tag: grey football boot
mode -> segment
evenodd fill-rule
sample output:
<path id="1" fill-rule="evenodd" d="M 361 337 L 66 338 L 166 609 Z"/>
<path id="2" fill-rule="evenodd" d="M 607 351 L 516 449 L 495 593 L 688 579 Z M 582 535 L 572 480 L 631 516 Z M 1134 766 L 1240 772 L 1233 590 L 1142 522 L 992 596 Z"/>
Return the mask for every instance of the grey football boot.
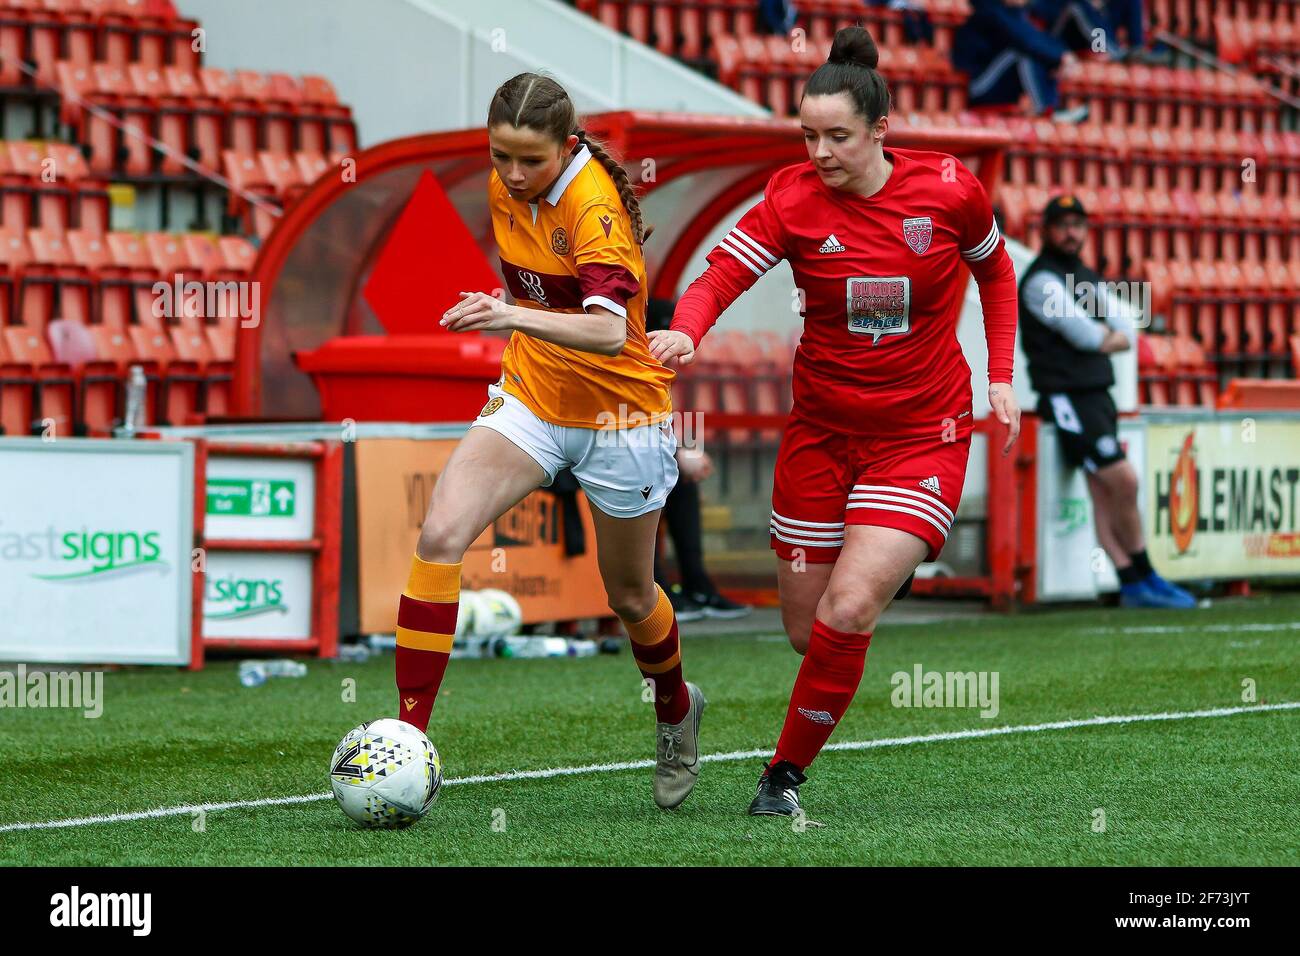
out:
<path id="1" fill-rule="evenodd" d="M 688 710 L 681 722 L 674 724 L 659 722 L 656 726 L 656 763 L 654 777 L 654 801 L 661 809 L 673 809 L 679 806 L 691 792 L 697 782 L 700 766 L 698 735 L 701 714 L 707 706 L 707 699 L 696 685 L 686 682 L 690 702 Z"/>

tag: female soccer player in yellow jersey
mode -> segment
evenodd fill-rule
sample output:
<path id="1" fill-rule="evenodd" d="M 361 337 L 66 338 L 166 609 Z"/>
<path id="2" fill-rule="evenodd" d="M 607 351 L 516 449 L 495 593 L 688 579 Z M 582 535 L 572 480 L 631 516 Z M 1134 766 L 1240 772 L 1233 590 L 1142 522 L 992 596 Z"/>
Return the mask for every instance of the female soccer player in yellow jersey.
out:
<path id="1" fill-rule="evenodd" d="M 692 790 L 699 771 L 698 726 L 706 701 L 697 687 L 683 680 L 677 624 L 668 597 L 652 580 L 658 514 L 677 479 L 669 387 L 673 373 L 651 356 L 645 331 L 646 277 L 640 246 L 646 235 L 638 203 L 624 168 L 579 127 L 575 107 L 565 90 L 549 77 L 523 72 L 498 88 L 487 111 L 491 161 L 489 201 L 502 272 L 515 306 L 484 292 L 467 292 L 440 320 L 449 331 L 512 330 L 498 383 L 489 387 L 489 400 L 450 458 L 432 494 L 399 610 L 396 663 L 400 717 L 425 730 L 446 665 L 456 624 L 463 554 L 472 542 L 497 518 L 568 466 L 591 502 L 599 565 L 610 607 L 625 622 L 638 668 L 653 685 L 657 721 L 654 799 L 661 808 L 676 808 Z"/>

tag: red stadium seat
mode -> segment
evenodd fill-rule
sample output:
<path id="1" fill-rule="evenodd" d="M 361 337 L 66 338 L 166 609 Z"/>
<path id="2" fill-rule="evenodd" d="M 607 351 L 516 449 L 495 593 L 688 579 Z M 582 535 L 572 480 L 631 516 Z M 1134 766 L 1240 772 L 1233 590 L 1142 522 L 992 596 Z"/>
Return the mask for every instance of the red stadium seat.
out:
<path id="1" fill-rule="evenodd" d="M 160 138 L 170 146 L 181 149 L 199 165 L 213 172 L 220 171 L 221 152 L 225 147 L 225 115 L 222 101 L 205 87 L 199 74 L 169 65 L 163 72 L 169 94 L 160 106 L 159 119 Z M 162 159 L 162 172 L 178 173 L 185 167 L 170 156 Z"/>
<path id="2" fill-rule="evenodd" d="M 228 197 L 227 211 L 232 217 L 243 217 L 258 235 L 264 237 L 270 233 L 276 218 L 271 210 L 279 208 L 275 202 L 276 193 L 265 168 L 255 154 L 226 150 L 223 154 L 223 170 L 232 187 Z M 257 199 L 251 200 L 244 197 L 250 194 Z"/>
<path id="3" fill-rule="evenodd" d="M 12 365 L 17 372 L 17 378 L 27 377 L 33 379 L 32 404 L 25 412 L 30 416 L 27 427 L 14 431 L 19 434 L 29 431 L 33 433 L 51 433 L 56 436 L 69 436 L 75 434 L 75 379 L 70 368 L 55 361 L 39 331 L 21 326 L 11 326 L 3 330 L 6 352 L 6 363 Z"/>
<path id="4" fill-rule="evenodd" d="M 282 201 L 304 186 L 300 169 L 293 155 L 286 153 L 277 153 L 273 151 L 265 151 L 257 155 L 266 179 L 277 198 Z"/>
<path id="5" fill-rule="evenodd" d="M 21 283 L 30 260 L 30 250 L 27 243 L 25 231 L 0 227 L 0 326 L 18 323 L 19 317 Z"/>
<path id="6" fill-rule="evenodd" d="M 31 263 L 23 284 L 22 323 L 36 329 L 43 329 L 52 319 L 61 318 L 84 324 L 90 322 L 93 306 L 92 283 L 85 270 L 80 267 L 69 244 L 64 237 L 53 231 L 33 229 L 28 232 L 28 245 L 31 252 Z"/>
<path id="7" fill-rule="evenodd" d="M 1164 407 L 1170 404 L 1169 385 L 1169 377 L 1164 359 L 1169 348 L 1168 341 L 1164 336 L 1139 333 L 1138 340 L 1139 381 L 1143 388 L 1142 403 L 1157 407 Z"/>
<path id="8" fill-rule="evenodd" d="M 204 381 L 196 361 L 179 358 L 168 333 L 162 330 L 135 325 L 126 330 L 138 357 L 152 363 L 160 370 L 159 409 L 160 421 L 171 424 L 191 424 L 201 420 L 202 393 Z"/>
<path id="9" fill-rule="evenodd" d="M 272 82 L 272 75 L 246 70 L 240 70 L 235 72 L 235 80 L 240 92 L 239 102 L 256 111 L 258 118 L 257 136 L 250 146 L 251 151 L 262 149 L 285 155 L 291 153 L 294 147 L 295 107 L 301 102 L 302 94 L 290 78 L 281 74 L 280 82 Z M 245 145 L 235 139 L 236 149 Z"/>
<path id="10" fill-rule="evenodd" d="M 10 230 L 20 232 L 27 229 L 34 217 L 32 210 L 36 187 L 25 170 L 15 169 L 9 148 L 0 147 L 0 226 Z"/>
<path id="11" fill-rule="evenodd" d="M 154 315 L 154 301 L 153 286 L 160 279 L 143 242 L 136 235 L 113 232 L 105 236 L 112 264 L 109 274 L 101 277 L 101 322 L 114 328 L 125 329 L 134 322 L 151 327 L 161 327 L 161 319 Z"/>
<path id="12" fill-rule="evenodd" d="M 208 235 L 199 233 L 187 233 L 181 239 L 185 246 L 185 253 L 192 269 L 196 269 L 204 281 L 214 281 L 224 266 L 221 252 L 214 238 Z"/>
<path id="13" fill-rule="evenodd" d="M 10 356 L 4 335 L 0 335 L 0 433 L 8 435 L 25 435 L 30 432 L 36 401 L 37 384 L 35 371 L 29 364 L 16 361 Z"/>
<path id="14" fill-rule="evenodd" d="M 299 178 L 304 188 L 308 187 L 334 168 L 331 163 L 323 154 L 300 151 L 293 156 L 299 170 Z"/>
<path id="15" fill-rule="evenodd" d="M 1173 338 L 1171 342 L 1172 360 L 1176 365 L 1175 403 L 1184 406 L 1203 406 L 1214 407 L 1217 394 L 1217 375 L 1207 362 L 1204 352 L 1196 342 L 1187 338 Z"/>
<path id="16" fill-rule="evenodd" d="M 122 379 L 115 361 L 101 359 L 99 345 L 90 328 L 79 322 L 58 319 L 50 323 L 47 334 L 53 356 L 57 363 L 69 366 L 75 373 L 77 390 L 76 397 L 77 420 L 88 433 L 98 435 L 110 434 L 115 420 L 119 413 L 119 397 Z"/>
<path id="17" fill-rule="evenodd" d="M 241 237 L 225 236 L 218 241 L 219 248 L 225 264 L 221 275 L 222 279 L 244 280 L 250 277 L 256 256 L 256 250 L 251 243 Z"/>
<path id="18" fill-rule="evenodd" d="M 17 11 L 10 9 L 4 15 L 0 15 L 0 86 L 15 87 L 26 85 L 27 77 L 22 68 L 22 64 L 28 59 L 27 45 L 28 28 L 26 22 L 12 15 Z"/>
<path id="19" fill-rule="evenodd" d="M 13 177 L 26 183 L 19 186 L 20 194 L 29 197 L 30 204 L 27 219 L 29 225 L 39 225 L 60 232 L 67 228 L 70 219 L 73 191 L 65 174 L 76 171 L 62 169 L 43 144 L 30 142 L 12 142 L 8 144 L 8 170 Z"/>

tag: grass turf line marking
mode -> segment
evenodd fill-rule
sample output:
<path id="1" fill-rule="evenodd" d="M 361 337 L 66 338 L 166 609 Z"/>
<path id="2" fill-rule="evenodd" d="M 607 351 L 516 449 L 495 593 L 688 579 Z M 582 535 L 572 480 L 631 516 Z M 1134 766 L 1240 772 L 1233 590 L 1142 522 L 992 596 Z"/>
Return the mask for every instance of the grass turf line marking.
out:
<path id="1" fill-rule="evenodd" d="M 823 751 L 854 751 L 888 747 L 1107 725 L 1220 717 L 1252 713 L 1300 709 L 1300 702 L 1276 703 L 1183 712 L 1106 716 L 1023 725 L 983 728 L 901 737 L 830 743 Z M 202 812 L 311 803 L 332 798 L 332 793 L 187 805 L 149 810 L 49 821 L 1 824 L 0 833 L 65 828 L 152 819 Z M 651 768 L 654 760 L 640 760 L 470 776 L 446 780 L 446 786 L 543 779 Z M 728 762 L 769 757 L 772 747 L 703 755 L 701 762 Z"/>

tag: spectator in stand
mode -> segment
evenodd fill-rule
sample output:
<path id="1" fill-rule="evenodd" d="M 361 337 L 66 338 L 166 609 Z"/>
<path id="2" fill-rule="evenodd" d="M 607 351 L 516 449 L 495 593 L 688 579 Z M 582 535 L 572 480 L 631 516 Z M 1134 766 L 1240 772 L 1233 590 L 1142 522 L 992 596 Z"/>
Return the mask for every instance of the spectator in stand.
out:
<path id="1" fill-rule="evenodd" d="M 906 40 L 910 45 L 933 45 L 934 41 L 933 27 L 926 10 L 916 4 L 915 0 L 866 0 L 867 6 L 878 7 L 886 7 L 900 12 Z"/>
<path id="2" fill-rule="evenodd" d="M 1131 58 L 1144 53 L 1144 9 L 1142 0 L 1033 0 L 1029 10 L 1046 28 L 1048 32 L 1074 51 L 1089 51 L 1097 55 L 1119 60 Z"/>
<path id="3" fill-rule="evenodd" d="M 1026 269 L 1019 290 L 1020 332 L 1032 386 L 1039 394 L 1038 413 L 1042 420 L 1055 425 L 1061 453 L 1070 468 L 1083 466 L 1093 507 L 1096 539 L 1116 567 L 1122 607 L 1195 608 L 1193 595 L 1157 575 L 1148 558 L 1138 504 L 1139 480 L 1118 439 L 1117 412 L 1109 391 L 1115 380 L 1109 355 L 1133 348 L 1135 332 L 1128 319 L 1104 292 L 1104 280 L 1079 258 L 1087 233 L 1086 210 L 1077 198 L 1067 195 L 1050 200 L 1043 212 L 1044 239 L 1042 252 Z"/>
<path id="4" fill-rule="evenodd" d="M 798 14 L 794 0 L 759 0 L 758 7 L 758 20 L 757 27 L 760 33 L 767 33 L 784 36 L 789 34 L 794 27 Z"/>
<path id="5" fill-rule="evenodd" d="M 720 594 L 705 568 L 703 559 L 701 506 L 699 486 L 713 471 L 713 462 L 704 450 L 679 445 L 676 455 L 680 478 L 666 499 L 663 513 L 680 573 L 680 583 L 669 586 L 661 555 L 656 555 L 654 571 L 656 581 L 669 597 L 678 621 L 691 621 L 703 618 L 730 619 L 744 617 L 752 611 L 749 606 L 734 602 Z M 651 329 L 668 329 L 676 301 L 651 298 L 647 304 L 647 327 Z"/>
<path id="6" fill-rule="evenodd" d="M 1087 117 L 1087 106 L 1059 111 L 1058 74 L 1067 76 L 1078 69 L 1077 57 L 1059 40 L 1033 22 L 1029 0 L 971 0 L 972 14 L 954 36 L 952 60 L 954 66 L 969 75 L 968 102 L 973 107 L 1012 107 L 1027 93 L 1037 114 L 1048 114 L 1061 122 L 1080 122 Z"/>

